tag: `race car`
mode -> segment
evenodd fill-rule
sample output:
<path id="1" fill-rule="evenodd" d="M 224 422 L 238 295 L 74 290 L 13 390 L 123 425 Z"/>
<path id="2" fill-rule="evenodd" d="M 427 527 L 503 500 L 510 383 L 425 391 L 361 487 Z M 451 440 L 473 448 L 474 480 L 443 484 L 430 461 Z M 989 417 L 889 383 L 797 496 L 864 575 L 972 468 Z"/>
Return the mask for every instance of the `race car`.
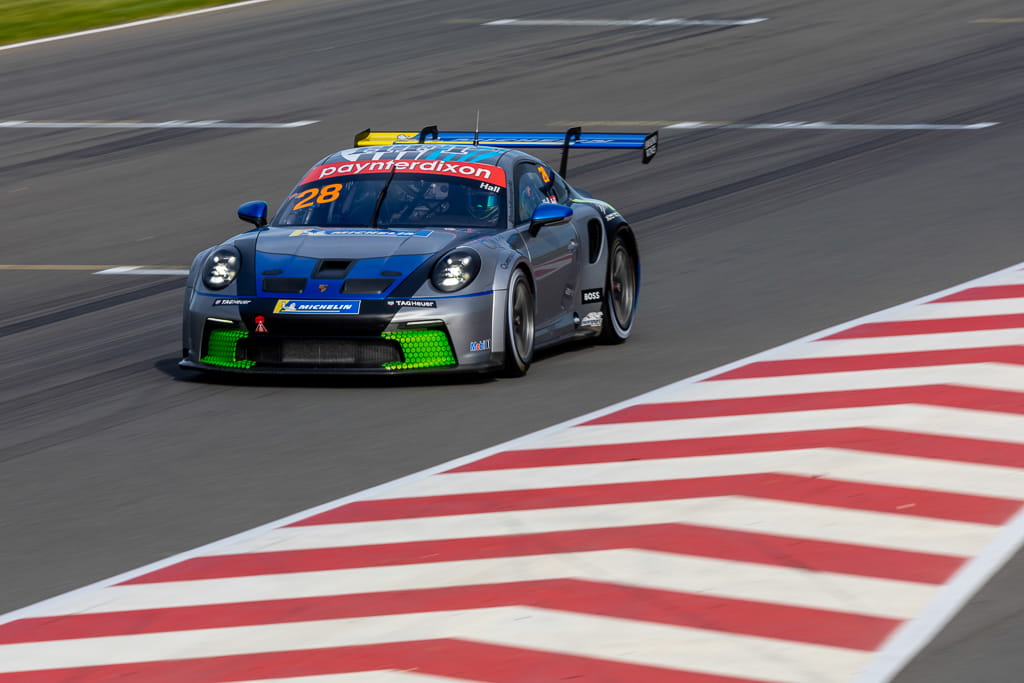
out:
<path id="1" fill-rule="evenodd" d="M 184 297 L 182 367 L 227 372 L 399 374 L 417 372 L 490 372 L 512 377 L 525 375 L 537 349 L 585 337 L 620 344 L 633 332 L 639 293 L 639 254 L 634 230 L 611 205 L 569 185 L 564 179 L 570 149 L 639 149 L 646 164 L 657 152 L 657 133 L 646 134 L 544 133 L 441 132 L 433 125 L 418 132 L 362 131 L 352 147 L 327 156 L 305 173 L 271 219 L 266 201 L 242 203 L 237 216 L 254 227 L 198 254 L 190 267 Z M 551 148 L 562 151 L 560 171 L 518 148 Z"/>

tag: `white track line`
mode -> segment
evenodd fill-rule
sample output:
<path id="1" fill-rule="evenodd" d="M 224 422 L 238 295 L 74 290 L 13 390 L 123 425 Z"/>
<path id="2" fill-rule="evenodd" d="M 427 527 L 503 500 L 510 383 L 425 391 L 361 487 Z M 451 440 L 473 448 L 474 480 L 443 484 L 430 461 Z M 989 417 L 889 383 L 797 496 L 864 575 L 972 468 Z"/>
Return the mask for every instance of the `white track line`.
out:
<path id="1" fill-rule="evenodd" d="M 140 26 L 154 23 L 177 19 L 213 12 L 245 6 L 268 2 L 272 0 L 245 0 L 240 2 L 186 12 L 174 14 L 115 25 L 26 41 L 0 46 L 0 51 L 8 50 L 62 40 Z"/>
<path id="2" fill-rule="evenodd" d="M 804 344 L 799 347 L 787 346 L 774 349 L 755 360 L 804 359 L 854 355 L 868 355 L 935 350 L 939 351 L 980 347 L 1021 345 L 1024 341 L 1024 330 L 1018 328 L 881 337 L 873 337 L 827 340 L 816 340 L 811 344 Z M 882 322 L 891 318 L 866 320 L 862 322 Z"/>
<path id="3" fill-rule="evenodd" d="M 936 585 L 905 581 L 646 550 L 626 549 L 572 552 L 402 565 L 383 566 L 132 585 L 111 587 L 74 603 L 74 614 L 96 614 L 127 610 L 165 609 L 180 606 L 185 592 L 189 606 L 205 606 L 238 602 L 311 598 L 403 590 L 424 590 L 477 585 L 565 579 L 580 579 L 663 591 L 708 594 L 726 598 L 902 619 L 921 612 L 939 589 Z M 53 617 L 66 612 L 55 610 Z"/>
<path id="4" fill-rule="evenodd" d="M 937 302 L 915 308 L 892 320 L 899 321 L 945 319 L 967 319 L 985 316 L 1019 314 L 1024 312 L 1024 298 L 1015 297 L 968 301 Z"/>
<path id="5" fill-rule="evenodd" d="M 145 266 L 120 266 L 99 271 L 92 273 L 95 275 L 188 275 L 188 269 L 166 268 L 149 268 Z"/>
<path id="6" fill-rule="evenodd" d="M 675 480 L 768 473 L 782 473 L 805 477 L 826 477 L 832 480 L 1015 499 L 1024 491 L 1024 469 L 901 456 L 877 454 L 842 448 L 816 448 L 810 449 L 612 462 L 596 464 L 569 465 L 446 474 L 411 484 L 402 491 L 408 497 L 447 495 L 596 485 Z"/>
<path id="7" fill-rule="evenodd" d="M 38 671 L 52 668 L 55 656 L 62 666 L 75 667 L 291 651 L 444 638 L 452 638 L 637 664 L 710 672 L 727 676 L 796 683 L 837 683 L 847 681 L 870 657 L 872 653 L 844 648 L 633 620 L 527 607 L 500 607 L 262 625 L 18 644 L 0 646 L 0 671 Z"/>
<path id="8" fill-rule="evenodd" d="M 999 531 L 991 525 L 748 497 L 739 495 L 536 509 L 292 527 L 268 530 L 262 535 L 208 550 L 204 555 L 240 553 L 323 547 L 352 547 L 366 545 L 572 531 L 582 529 L 610 529 L 645 525 L 675 523 L 916 552 L 970 556 L 980 551 Z"/>
<path id="9" fill-rule="evenodd" d="M 748 25 L 767 21 L 768 18 L 732 19 L 688 19 L 682 18 L 629 20 L 573 19 L 501 19 L 482 23 L 483 26 L 515 26 L 530 27 L 553 26 L 593 27 L 675 27 L 698 26 L 737 26 Z"/>
<path id="10" fill-rule="evenodd" d="M 318 123 L 318 120 L 304 120 L 289 122 L 234 122 L 218 120 L 171 120 L 159 122 L 127 121 L 45 121 L 23 120 L 0 120 L 0 128 L 72 129 L 171 129 L 176 128 L 199 129 L 288 129 L 306 126 Z"/>
<path id="11" fill-rule="evenodd" d="M 760 130 L 818 130 L 873 131 L 963 131 L 980 130 L 999 125 L 999 122 L 983 122 L 964 124 L 911 123 L 907 124 L 865 124 L 839 123 L 823 121 L 812 122 L 804 121 L 793 121 L 753 123 L 720 122 L 708 121 L 687 121 L 664 126 L 668 129 L 699 129 L 710 128 Z"/>
<path id="12" fill-rule="evenodd" d="M 465 679 L 457 679 L 420 673 L 413 671 L 378 670 L 353 673 L 319 675 L 240 681 L 236 683 L 466 683 Z"/>
<path id="13" fill-rule="evenodd" d="M 761 378 L 742 378 L 717 381 L 709 380 L 692 387 L 686 392 L 665 392 L 662 401 L 678 400 L 686 402 L 738 398 L 750 398 L 809 393 L 826 393 L 872 389 L 895 389 L 926 385 L 944 384 L 983 389 L 1024 393 L 1024 365 L 992 362 L 925 366 L 904 368 L 773 376 Z"/>
<path id="14" fill-rule="evenodd" d="M 540 436 L 529 442 L 528 448 L 547 448 L 573 446 L 589 446 L 752 434 L 759 434 L 858 427 L 870 427 L 976 439 L 1024 443 L 1024 416 L 983 411 L 914 404 L 905 404 L 784 412 L 775 412 L 740 415 L 577 426 L 572 429 Z"/>

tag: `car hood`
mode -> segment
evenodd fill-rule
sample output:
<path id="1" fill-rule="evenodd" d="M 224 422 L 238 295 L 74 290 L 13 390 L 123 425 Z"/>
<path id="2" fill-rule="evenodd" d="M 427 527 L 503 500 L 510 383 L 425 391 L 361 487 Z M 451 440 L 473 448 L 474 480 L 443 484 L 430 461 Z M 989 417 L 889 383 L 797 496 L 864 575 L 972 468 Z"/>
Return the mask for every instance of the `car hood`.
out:
<path id="1" fill-rule="evenodd" d="M 274 228 L 261 232 L 257 238 L 255 258 L 256 293 L 264 297 L 282 293 L 304 298 L 336 298 L 340 293 L 376 297 L 412 294 L 422 281 L 422 274 L 409 280 L 411 275 L 440 253 L 444 253 L 457 245 L 482 236 L 474 230 L 438 229 L 429 228 L 406 230 L 343 228 L 307 228 L 287 229 Z"/>
<path id="2" fill-rule="evenodd" d="M 400 230 L 396 229 L 318 228 L 279 229 L 274 228 L 261 233 L 257 241 L 257 251 L 264 254 L 273 254 L 318 259 L 361 259 L 436 253 L 465 238 L 459 231 L 440 229 L 420 229 Z"/>

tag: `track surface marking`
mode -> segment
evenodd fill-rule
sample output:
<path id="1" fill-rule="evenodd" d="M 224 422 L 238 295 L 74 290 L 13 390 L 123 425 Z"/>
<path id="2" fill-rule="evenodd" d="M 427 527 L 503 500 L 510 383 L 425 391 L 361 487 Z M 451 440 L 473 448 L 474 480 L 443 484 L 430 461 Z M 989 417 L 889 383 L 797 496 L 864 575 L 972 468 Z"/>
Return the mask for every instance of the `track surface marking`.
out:
<path id="1" fill-rule="evenodd" d="M 886 681 L 1019 546 L 1024 532 L 1024 385 L 1024 270 L 1015 268 L 852 322 L 586 416 L 8 615 L 0 621 L 0 683 L 108 679 L 132 675 L 151 681 L 210 681 L 403 672 L 396 680 L 544 680 L 573 675 L 595 680 L 813 683 Z"/>

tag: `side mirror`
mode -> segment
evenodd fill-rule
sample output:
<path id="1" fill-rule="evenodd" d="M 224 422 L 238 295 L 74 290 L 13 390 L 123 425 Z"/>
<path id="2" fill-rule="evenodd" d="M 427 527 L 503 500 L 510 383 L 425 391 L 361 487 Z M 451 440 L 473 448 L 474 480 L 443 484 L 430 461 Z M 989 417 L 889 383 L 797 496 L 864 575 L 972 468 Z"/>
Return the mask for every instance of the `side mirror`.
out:
<path id="1" fill-rule="evenodd" d="M 266 202 L 262 201 L 253 201 L 242 204 L 237 210 L 237 214 L 240 219 L 246 222 L 251 223 L 260 229 L 267 224 L 268 206 Z"/>
<path id="2" fill-rule="evenodd" d="M 573 211 L 571 207 L 558 204 L 542 203 L 537 206 L 531 218 L 530 229 L 531 234 L 536 235 L 542 226 L 561 224 L 567 222 L 573 215 Z"/>

